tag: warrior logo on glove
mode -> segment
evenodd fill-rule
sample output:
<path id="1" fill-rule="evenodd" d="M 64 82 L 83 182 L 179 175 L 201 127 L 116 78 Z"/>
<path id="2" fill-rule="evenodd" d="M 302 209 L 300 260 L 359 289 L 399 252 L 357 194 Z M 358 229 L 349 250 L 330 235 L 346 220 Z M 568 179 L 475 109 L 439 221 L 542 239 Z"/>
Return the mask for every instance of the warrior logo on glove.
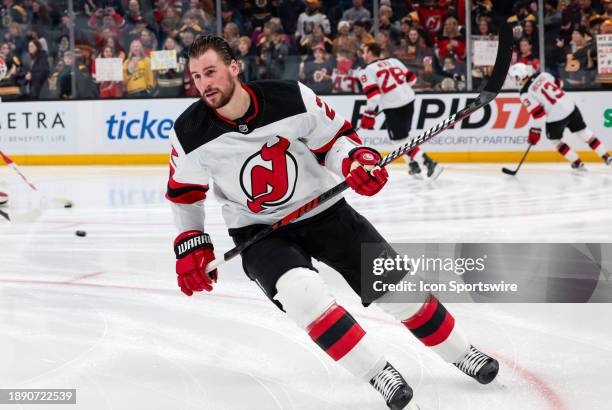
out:
<path id="1" fill-rule="evenodd" d="M 265 144 L 261 150 L 247 159 L 240 172 L 240 183 L 243 191 L 248 198 L 247 205 L 252 212 L 259 213 L 268 208 L 279 206 L 290 200 L 294 193 L 298 174 L 297 161 L 288 150 L 290 144 L 288 140 L 278 135 L 278 140 L 274 145 Z"/>

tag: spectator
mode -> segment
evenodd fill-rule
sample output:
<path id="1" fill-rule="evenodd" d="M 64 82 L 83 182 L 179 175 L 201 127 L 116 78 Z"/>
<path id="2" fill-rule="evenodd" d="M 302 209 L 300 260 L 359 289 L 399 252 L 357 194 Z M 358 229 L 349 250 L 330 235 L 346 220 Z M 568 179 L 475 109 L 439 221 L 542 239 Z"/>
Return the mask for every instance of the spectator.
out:
<path id="1" fill-rule="evenodd" d="M 19 58 L 11 51 L 9 43 L 4 40 L 0 45 L 0 98 L 7 100 L 13 100 L 18 99 L 21 95 L 21 86 L 24 76 L 23 67 Z"/>
<path id="2" fill-rule="evenodd" d="M 119 29 L 125 24 L 125 19 L 115 11 L 115 9 L 111 7 L 107 7 L 105 8 L 98 8 L 91 16 L 88 21 L 89 28 L 96 30 L 102 26 L 107 27 L 111 27 Z"/>
<path id="3" fill-rule="evenodd" d="M 184 95 L 184 91 L 183 80 L 184 72 L 187 62 L 183 56 L 182 58 L 180 47 L 174 39 L 169 37 L 164 41 L 163 50 L 167 51 L 172 50 L 176 51 L 177 61 L 177 68 L 174 69 L 160 70 L 155 71 L 155 75 L 157 86 L 157 97 L 169 98 L 172 97 L 180 97 Z"/>
<path id="4" fill-rule="evenodd" d="M 22 28 L 23 26 L 17 23 L 13 22 L 8 25 L 8 31 L 4 32 L 3 40 L 7 42 L 12 53 L 22 60 L 23 60 L 23 56 L 26 52 L 27 44 Z"/>
<path id="5" fill-rule="evenodd" d="M 402 48 L 405 52 L 401 58 L 407 66 L 414 67 L 421 66 L 424 57 L 433 55 L 432 50 L 427 47 L 424 40 L 419 32 L 416 28 L 411 28 L 408 33 L 407 37 Z"/>
<path id="6" fill-rule="evenodd" d="M 216 30 L 214 19 L 210 13 L 206 11 L 206 7 L 203 1 L 196 0 L 191 0 L 189 9 L 185 14 L 185 16 L 190 16 L 193 20 L 199 27 L 201 31 L 207 34 L 214 33 Z"/>
<path id="7" fill-rule="evenodd" d="M 103 81 L 98 83 L 99 98 L 119 98 L 123 96 L 123 81 Z M 121 58 L 111 46 L 108 45 L 103 47 L 102 52 L 99 58 Z M 94 77 L 95 75 L 95 64 L 94 66 Z"/>
<path id="8" fill-rule="evenodd" d="M 440 7 L 436 4 L 434 0 L 425 0 L 417 6 L 416 9 L 421 26 L 426 30 L 426 33 L 429 38 L 430 44 L 436 44 L 438 33 L 441 31 L 443 22 L 447 15 L 447 9 Z"/>
<path id="9" fill-rule="evenodd" d="M 259 59 L 260 63 L 258 74 L 259 78 L 276 79 L 282 78 L 284 72 L 285 64 L 289 51 L 287 44 L 283 40 L 283 36 L 282 29 L 279 27 L 273 31 L 271 42 L 263 42 L 260 46 L 260 50 Z"/>
<path id="10" fill-rule="evenodd" d="M 557 47 L 555 53 L 555 61 L 561 65 L 560 76 L 567 81 L 567 86 L 583 86 L 594 80 L 592 71 L 595 67 L 594 57 L 591 53 L 591 38 L 583 27 L 572 32 L 572 40 L 567 46 L 562 38 L 557 41 Z"/>
<path id="11" fill-rule="evenodd" d="M 238 50 L 238 44 L 240 37 L 240 33 L 239 28 L 237 24 L 232 22 L 228 22 L 223 29 L 223 36 L 224 38 L 235 52 Z"/>
<path id="12" fill-rule="evenodd" d="M 167 37 L 177 38 L 180 31 L 181 25 L 181 20 L 180 15 L 176 8 L 172 7 L 165 10 L 163 17 L 160 24 L 163 38 L 169 38 Z"/>
<path id="13" fill-rule="evenodd" d="M 389 33 L 391 41 L 394 45 L 398 44 L 401 36 L 401 31 L 400 27 L 399 22 L 392 22 L 393 12 L 391 7 L 385 5 L 381 5 L 379 9 L 379 31 L 385 31 Z"/>
<path id="14" fill-rule="evenodd" d="M 367 32 L 366 27 L 367 22 L 363 21 L 356 21 L 353 26 L 353 32 L 358 44 L 360 50 L 363 45 L 367 45 L 372 43 L 376 40 Z"/>
<path id="15" fill-rule="evenodd" d="M 477 19 L 477 26 L 476 35 L 482 36 L 486 36 L 490 37 L 494 35 L 490 27 L 490 22 L 489 18 L 485 16 L 482 16 Z"/>
<path id="16" fill-rule="evenodd" d="M 133 97 L 138 98 L 151 96 L 155 89 L 155 81 L 150 64 L 150 60 L 145 54 L 142 44 L 139 40 L 133 40 L 130 45 L 128 56 L 124 62 L 124 79 L 126 86 L 127 97 Z"/>
<path id="17" fill-rule="evenodd" d="M 278 5 L 276 0 L 245 0 L 243 3 L 242 12 L 245 17 L 249 20 L 252 25 L 252 28 L 262 27 L 270 18 L 276 16 Z"/>
<path id="18" fill-rule="evenodd" d="M 433 90 L 439 90 L 439 86 L 438 84 L 445 78 L 435 72 L 433 65 L 434 61 L 433 57 L 428 57 L 423 58 L 423 69 L 419 71 L 419 75 L 417 75 L 417 83 L 413 87 L 414 89 Z"/>
<path id="19" fill-rule="evenodd" d="M 530 38 L 524 37 L 520 42 L 519 50 L 519 54 L 517 62 L 522 63 L 529 65 L 533 68 L 535 72 L 540 72 L 540 60 L 533 55 L 533 49 L 532 44 Z"/>
<path id="20" fill-rule="evenodd" d="M 437 46 L 439 59 L 448 56 L 452 56 L 456 59 L 462 61 L 465 57 L 465 37 L 460 31 L 457 18 L 453 16 L 448 16 L 444 22 L 444 26 L 442 34 L 439 39 Z"/>
<path id="21" fill-rule="evenodd" d="M 539 51 L 539 45 L 537 27 L 536 23 L 532 21 L 528 20 L 529 21 L 525 21 L 523 28 L 523 37 L 529 39 L 533 50 L 533 54 L 538 55 Z"/>
<path id="22" fill-rule="evenodd" d="M 385 31 L 379 31 L 376 37 L 376 41 L 381 48 L 380 55 L 380 59 L 390 58 L 395 52 L 395 47 L 392 42 L 389 32 Z"/>
<path id="23" fill-rule="evenodd" d="M 513 24 L 516 26 L 523 25 L 525 21 L 536 21 L 536 17 L 530 12 L 529 3 L 524 0 L 520 0 L 514 4 L 514 10 L 515 14 L 511 16 L 506 21 Z"/>
<path id="24" fill-rule="evenodd" d="M 51 19 L 49 11 L 49 8 L 46 3 L 45 3 L 40 0 L 34 0 L 31 4 L 31 13 L 28 20 L 29 24 L 34 26 L 49 27 L 51 26 Z"/>
<path id="25" fill-rule="evenodd" d="M 152 17 L 151 13 L 144 13 L 142 10 L 141 5 L 139 0 L 128 0 L 128 9 L 127 13 L 125 17 L 125 21 L 127 25 L 133 27 L 141 23 L 144 23 L 146 27 L 147 25 L 155 30 L 156 25 Z"/>
<path id="26" fill-rule="evenodd" d="M 186 52 L 194 41 L 197 33 L 192 28 L 179 32 L 180 42 L 182 46 L 184 51 Z"/>
<path id="27" fill-rule="evenodd" d="M 236 24 L 239 30 L 240 35 L 245 35 L 247 31 L 245 27 L 245 23 L 240 12 L 232 6 L 231 6 L 227 0 L 222 0 L 222 22 L 223 26 L 227 25 L 229 22 Z M 250 29 L 250 23 L 249 26 Z"/>
<path id="28" fill-rule="evenodd" d="M 317 22 L 315 22 L 311 33 L 303 37 L 300 42 L 300 49 L 305 53 L 312 52 L 315 45 L 321 45 L 325 48 L 326 52 L 332 52 L 333 44 L 332 40 L 325 36 L 322 26 Z"/>
<path id="29" fill-rule="evenodd" d="M 75 74 L 76 96 L 82 98 L 88 98 L 93 99 L 99 96 L 97 88 L 85 64 L 83 64 L 77 59 Z M 73 99 L 72 82 L 72 65 L 74 56 L 72 51 L 67 51 L 64 55 L 64 62 L 63 67 L 59 74 L 58 85 L 59 83 L 59 97 L 63 99 Z"/>
<path id="30" fill-rule="evenodd" d="M 450 56 L 445 57 L 442 65 L 441 72 L 444 77 L 451 78 L 454 82 L 454 90 L 461 90 L 465 89 L 465 65 L 461 63 L 456 61 L 454 57 L 449 55 Z"/>
<path id="31" fill-rule="evenodd" d="M 354 70 L 353 67 L 355 63 L 355 54 L 352 53 L 346 50 L 340 50 L 336 55 L 336 65 L 333 70 L 332 75 L 332 93 L 348 93 L 355 94 L 359 93 L 359 81 L 358 77 L 359 73 L 358 70 Z"/>
<path id="32" fill-rule="evenodd" d="M 125 52 L 118 42 L 117 38 L 112 37 L 108 37 L 110 38 L 107 38 L 103 46 L 104 47 L 110 47 L 113 51 L 113 55 L 114 55 L 118 58 L 125 60 L 126 56 Z"/>
<path id="33" fill-rule="evenodd" d="M 321 44 L 315 44 L 312 48 L 314 59 L 300 63 L 300 72 L 299 77 L 302 82 L 318 94 L 324 94 L 331 93 L 332 89 L 332 77 L 331 77 L 334 67 L 332 62 L 327 57 L 327 53 L 325 47 Z"/>
<path id="34" fill-rule="evenodd" d="M 363 7 L 363 0 L 352 0 L 353 7 L 345 11 L 342 16 L 342 20 L 345 20 L 353 22 L 365 20 L 371 20 L 371 15 L 370 11 Z"/>
<path id="35" fill-rule="evenodd" d="M 350 32 L 350 22 L 344 20 L 339 22 L 337 29 L 338 33 L 336 37 L 333 41 L 333 45 L 332 50 L 335 55 L 340 51 L 346 51 L 351 55 L 351 59 L 353 59 L 357 56 L 359 49 L 358 41 L 355 35 Z"/>
<path id="36" fill-rule="evenodd" d="M 604 7 L 604 11 L 602 14 L 602 20 L 606 21 L 607 20 L 612 19 L 612 0 L 604 0 L 603 3 Z"/>
<path id="37" fill-rule="evenodd" d="M 298 42 L 305 36 L 311 33 L 315 23 L 319 23 L 321 26 L 325 35 L 329 35 L 331 32 L 330 22 L 327 16 L 320 11 L 321 4 L 319 0 L 306 0 L 306 9 L 298 18 L 296 35 L 296 39 Z"/>
<path id="38" fill-rule="evenodd" d="M 147 57 L 150 57 L 151 52 L 157 50 L 157 39 L 151 31 L 147 29 L 143 29 L 140 33 L 140 41 Z"/>
<path id="39" fill-rule="evenodd" d="M 0 22 L 5 27 L 11 23 L 24 24 L 27 22 L 27 12 L 25 8 L 14 0 L 3 0 L 3 4 L 4 6 L 1 11 L 2 18 Z"/>
<path id="40" fill-rule="evenodd" d="M 251 41 L 249 37 L 244 36 L 239 39 L 238 44 L 237 61 L 240 68 L 240 76 L 241 82 L 246 83 L 250 81 L 256 80 L 258 78 L 256 64 L 254 56 L 251 53 Z"/>
<path id="41" fill-rule="evenodd" d="M 29 70 L 25 76 L 25 79 L 29 87 L 29 92 L 28 94 L 31 99 L 38 99 L 41 94 L 42 89 L 47 79 L 50 70 L 47 52 L 43 50 L 40 42 L 36 38 L 28 43 L 28 53 L 32 61 L 32 64 Z"/>
<path id="42" fill-rule="evenodd" d="M 300 14 L 304 12 L 305 6 L 304 2 L 301 0 L 281 0 L 279 8 L 279 16 L 281 20 L 283 26 L 284 32 L 294 36 L 297 30 L 297 22 Z"/>

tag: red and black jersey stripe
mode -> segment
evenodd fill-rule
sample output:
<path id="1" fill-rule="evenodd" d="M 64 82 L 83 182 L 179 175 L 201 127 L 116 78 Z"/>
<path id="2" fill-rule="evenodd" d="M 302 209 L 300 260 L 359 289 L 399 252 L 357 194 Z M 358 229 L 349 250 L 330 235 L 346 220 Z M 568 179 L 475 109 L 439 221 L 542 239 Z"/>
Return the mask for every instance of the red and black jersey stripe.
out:
<path id="1" fill-rule="evenodd" d="M 543 117 L 545 114 L 544 108 L 540 105 L 538 105 L 531 111 L 531 114 L 535 120 L 536 119 Z"/>
<path id="2" fill-rule="evenodd" d="M 445 341 L 453 330 L 455 321 L 454 318 L 434 296 L 430 296 L 417 313 L 410 318 L 401 322 L 426 346 L 435 346 Z"/>
<path id="3" fill-rule="evenodd" d="M 205 199 L 209 186 L 207 185 L 188 184 L 175 181 L 173 177 L 175 172 L 173 164 L 171 162 L 169 179 L 167 185 L 166 199 L 174 203 L 181 204 L 191 204 Z M 173 161 L 172 157 L 177 155 L 175 150 L 173 147 L 171 159 Z"/>
<path id="4" fill-rule="evenodd" d="M 319 345 L 333 360 L 338 361 L 357 345 L 366 332 L 344 308 L 335 304 L 329 309 L 315 322 L 308 328 L 308 332 L 313 341 Z"/>
<path id="5" fill-rule="evenodd" d="M 323 146 L 315 150 L 311 150 L 315 155 L 319 164 L 324 165 L 326 155 L 337 140 L 338 138 L 343 137 L 349 138 L 358 144 L 362 143 L 360 139 L 357 135 L 351 124 L 345 120 L 344 124 L 334 137 Z"/>
<path id="6" fill-rule="evenodd" d="M 380 94 L 380 90 L 378 86 L 375 83 L 364 88 L 364 92 L 367 98 L 369 99 L 379 94 Z"/>

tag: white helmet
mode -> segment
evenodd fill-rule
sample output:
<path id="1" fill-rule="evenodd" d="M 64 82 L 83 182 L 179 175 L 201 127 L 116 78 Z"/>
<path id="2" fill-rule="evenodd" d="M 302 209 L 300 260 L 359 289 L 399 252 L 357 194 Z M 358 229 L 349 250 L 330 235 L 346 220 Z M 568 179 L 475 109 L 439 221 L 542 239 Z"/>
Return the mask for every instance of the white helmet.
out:
<path id="1" fill-rule="evenodd" d="M 524 81 L 532 75 L 533 75 L 533 71 L 532 67 L 523 63 L 516 63 L 510 67 L 508 72 L 509 76 L 513 79 L 517 86 L 521 87 Z"/>

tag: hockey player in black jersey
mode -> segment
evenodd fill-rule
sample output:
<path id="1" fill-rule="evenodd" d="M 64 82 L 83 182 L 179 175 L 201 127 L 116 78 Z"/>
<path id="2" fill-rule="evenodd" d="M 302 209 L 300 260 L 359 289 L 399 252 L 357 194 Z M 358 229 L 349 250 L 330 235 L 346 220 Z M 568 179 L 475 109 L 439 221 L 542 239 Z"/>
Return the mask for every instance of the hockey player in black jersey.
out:
<path id="1" fill-rule="evenodd" d="M 235 243 L 240 244 L 262 229 L 336 184 L 333 174 L 345 179 L 357 194 L 371 196 L 380 191 L 387 182 L 387 171 L 374 165 L 381 157 L 376 150 L 363 146 L 350 124 L 305 86 L 295 81 L 258 81 L 242 84 L 239 79 L 239 68 L 229 45 L 219 37 L 205 36 L 197 38 L 189 50 L 189 69 L 201 98 L 184 112 L 175 123 L 176 136 L 171 139 L 170 174 L 167 193 L 179 233 L 175 241 L 176 269 L 180 290 L 188 296 L 203 290 L 211 291 L 218 278 L 216 270 L 207 275 L 204 267 L 215 259 L 211 238 L 205 233 L 204 204 L 212 179 L 216 196 L 222 204 L 224 220 Z M 248 277 L 259 285 L 269 299 L 312 338 L 331 358 L 357 377 L 368 382 L 381 393 L 390 409 L 417 408 L 411 401 L 413 393 L 407 382 L 373 345 L 370 337 L 349 312 L 339 305 L 313 266 L 313 257 L 339 272 L 358 295 L 361 290 L 361 243 L 375 243 L 383 253 L 394 254 L 393 249 L 369 222 L 339 196 L 306 214 L 304 218 L 278 230 L 248 248 L 241 254 L 243 267 Z M 375 304 L 404 324 L 412 333 L 444 359 L 483 384 L 491 382 L 498 372 L 498 361 L 472 347 L 452 316 L 434 296 L 430 295 L 421 304 L 385 303 L 381 298 Z"/>

